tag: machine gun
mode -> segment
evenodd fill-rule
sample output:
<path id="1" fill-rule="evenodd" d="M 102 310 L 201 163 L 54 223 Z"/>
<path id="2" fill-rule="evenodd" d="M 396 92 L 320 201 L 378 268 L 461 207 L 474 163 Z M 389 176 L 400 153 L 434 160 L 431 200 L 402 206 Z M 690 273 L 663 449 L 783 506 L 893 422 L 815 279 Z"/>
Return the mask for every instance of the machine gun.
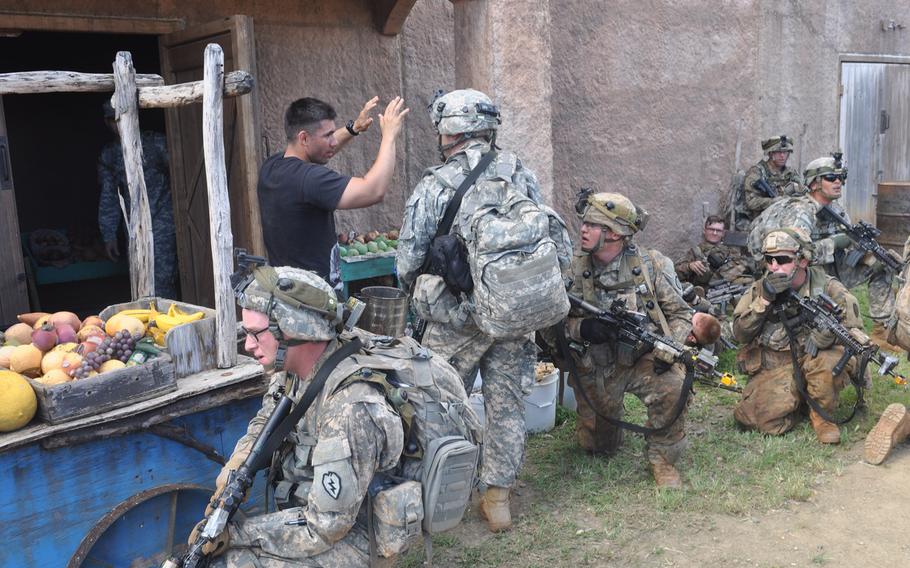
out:
<path id="1" fill-rule="evenodd" d="M 762 177 L 752 183 L 752 187 L 757 190 L 764 194 L 767 198 L 777 198 L 778 196 L 776 191 L 764 177 Z"/>
<path id="2" fill-rule="evenodd" d="M 899 386 L 907 384 L 906 378 L 894 372 L 899 359 L 879 352 L 878 346 L 872 343 L 862 334 L 856 334 L 842 324 L 843 310 L 831 297 L 821 294 L 814 298 L 800 296 L 791 290 L 784 301 L 799 307 L 800 313 L 795 319 L 799 320 L 791 323 L 806 323 L 809 327 L 820 330 L 828 330 L 834 334 L 836 342 L 844 347 L 844 353 L 832 370 L 833 375 L 839 375 L 852 357 L 856 357 L 859 368 L 854 375 L 859 378 L 863 376 L 870 361 L 877 364 L 879 376 L 890 375 Z M 814 357 L 818 351 L 816 346 L 810 343 L 806 351 Z"/>
<path id="3" fill-rule="evenodd" d="M 906 265 L 896 254 L 880 245 L 876 239 L 881 235 L 881 231 L 874 226 L 864 221 L 860 221 L 856 224 L 850 224 L 846 218 L 828 205 L 824 205 L 816 215 L 819 220 L 835 223 L 841 226 L 848 237 L 856 244 L 856 248 L 847 254 L 845 261 L 849 267 L 855 267 L 867 253 L 871 253 L 888 269 L 896 273 L 900 273 Z"/>
<path id="4" fill-rule="evenodd" d="M 206 517 L 204 525 L 184 556 L 177 558 L 170 558 L 162 564 L 161 568 L 203 568 L 209 564 L 208 554 L 203 552 L 203 547 L 221 534 L 244 500 L 247 492 L 252 485 L 257 471 L 267 466 L 273 450 L 267 446 L 271 436 L 290 413 L 293 401 L 283 393 L 283 389 L 273 394 L 276 404 L 264 427 L 257 437 L 246 460 L 236 471 L 232 471 L 221 493 L 215 496 L 216 504 L 214 510 Z"/>
<path id="5" fill-rule="evenodd" d="M 735 301 L 749 289 L 750 285 L 746 284 L 735 284 L 722 279 L 710 281 L 706 292 L 705 297 L 711 304 L 717 306 L 721 314 L 726 313 L 727 305 L 731 302 Z"/>
<path id="6" fill-rule="evenodd" d="M 609 309 L 603 310 L 572 294 L 567 294 L 573 306 L 591 314 L 602 321 L 612 326 L 617 331 L 618 359 L 621 364 L 631 366 L 640 357 L 646 353 L 653 352 L 655 359 L 669 365 L 678 362 L 694 372 L 695 380 L 703 384 L 736 392 L 742 391 L 732 374 L 717 370 L 718 358 L 706 349 L 699 349 L 684 345 L 671 338 L 651 332 L 647 329 L 648 316 L 644 314 L 627 309 L 624 300 L 614 300 Z"/>

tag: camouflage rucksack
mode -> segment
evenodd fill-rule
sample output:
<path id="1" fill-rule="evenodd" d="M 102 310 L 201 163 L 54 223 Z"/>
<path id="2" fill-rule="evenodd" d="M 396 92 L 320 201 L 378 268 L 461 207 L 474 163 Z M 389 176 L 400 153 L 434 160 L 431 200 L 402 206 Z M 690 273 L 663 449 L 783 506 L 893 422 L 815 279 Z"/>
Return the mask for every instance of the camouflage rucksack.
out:
<path id="1" fill-rule="evenodd" d="M 512 182 L 517 160 L 514 156 L 508 155 L 497 161 L 494 176 L 481 179 L 465 196 L 457 216 L 460 235 L 464 240 L 474 286 L 470 296 L 473 303 L 473 319 L 482 332 L 496 339 L 514 339 L 558 323 L 567 315 L 570 306 L 561 272 L 560 256 L 570 257 L 560 249 L 566 229 L 563 220 L 548 207 L 538 204 L 516 188 Z"/>

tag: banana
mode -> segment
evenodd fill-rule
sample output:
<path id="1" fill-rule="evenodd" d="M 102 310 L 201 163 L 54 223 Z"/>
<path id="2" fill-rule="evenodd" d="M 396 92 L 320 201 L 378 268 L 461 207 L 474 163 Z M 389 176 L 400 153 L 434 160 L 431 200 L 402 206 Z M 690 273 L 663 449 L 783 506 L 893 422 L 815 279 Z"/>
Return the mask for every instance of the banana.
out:
<path id="1" fill-rule="evenodd" d="M 115 315 L 127 315 L 136 318 L 144 323 L 148 323 L 152 313 L 152 309 L 130 309 L 126 310 L 122 310 Z"/>
<path id="2" fill-rule="evenodd" d="M 200 320 L 204 317 L 204 313 L 200 311 L 189 314 L 185 314 L 177 316 L 166 314 L 158 314 L 155 319 L 156 325 L 158 328 L 165 332 L 176 326 L 194 321 Z"/>

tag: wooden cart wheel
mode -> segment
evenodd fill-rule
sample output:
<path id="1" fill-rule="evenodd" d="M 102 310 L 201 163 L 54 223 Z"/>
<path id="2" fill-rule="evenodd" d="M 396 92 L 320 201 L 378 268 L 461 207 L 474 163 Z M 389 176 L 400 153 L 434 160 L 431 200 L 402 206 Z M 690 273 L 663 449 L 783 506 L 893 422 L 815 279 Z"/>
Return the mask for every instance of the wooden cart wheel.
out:
<path id="1" fill-rule="evenodd" d="M 116 566 L 128 566 L 132 568 L 157 568 L 171 555 L 185 550 L 187 537 L 194 526 L 201 518 L 212 493 L 211 488 L 193 484 L 167 484 L 141 492 L 122 502 L 108 513 L 86 534 L 76 552 L 68 562 L 67 568 L 96 568 Z M 242 512 L 238 512 L 238 520 L 242 518 Z"/>

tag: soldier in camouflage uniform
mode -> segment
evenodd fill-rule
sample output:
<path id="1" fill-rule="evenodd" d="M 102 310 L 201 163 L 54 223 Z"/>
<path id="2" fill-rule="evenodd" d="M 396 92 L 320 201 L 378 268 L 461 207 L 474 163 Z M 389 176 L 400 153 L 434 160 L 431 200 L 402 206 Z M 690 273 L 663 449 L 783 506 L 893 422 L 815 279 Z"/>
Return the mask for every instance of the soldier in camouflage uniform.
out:
<path id="1" fill-rule="evenodd" d="M 893 403 L 886 408 L 876 425 L 867 436 L 864 447 L 864 461 L 876 465 L 881 464 L 895 447 L 910 436 L 910 413 L 904 404 Z M 905 350 L 910 359 L 910 265 L 904 269 L 902 276 L 903 281 L 896 297 L 894 314 L 889 324 L 888 342 Z M 910 259 L 910 236 L 904 246 L 903 257 L 905 261 Z"/>
<path id="2" fill-rule="evenodd" d="M 703 232 L 703 240 L 699 245 L 688 250 L 684 258 L 675 264 L 675 269 L 681 281 L 704 287 L 706 292 L 711 281 L 721 280 L 737 284 L 750 284 L 753 280 L 751 275 L 752 269 L 750 259 L 744 256 L 738 247 L 723 244 L 723 239 L 726 231 L 723 219 L 712 214 L 705 221 Z"/>
<path id="3" fill-rule="evenodd" d="M 342 361 L 329 375 L 320 393 L 273 457 L 274 493 L 279 511 L 251 517 L 239 523 L 230 522 L 226 530 L 202 550 L 218 557 L 212 566 L 274 568 L 307 567 L 339 568 L 366 567 L 371 563 L 365 494 L 372 479 L 383 472 L 413 478 L 404 470 L 402 453 L 405 443 L 402 418 L 375 383 L 361 377 L 373 375 L 351 358 L 376 356 L 368 341 L 361 351 Z M 335 293 L 316 273 L 290 267 L 276 267 L 274 285 L 268 285 L 258 277 L 245 288 L 239 298 L 246 340 L 245 349 L 272 374 L 262 405 L 216 480 L 216 496 L 221 492 L 231 472 L 243 464 L 276 404 L 273 395 L 281 389 L 297 403 L 325 361 L 352 337 L 340 336 Z M 429 381 L 455 394 L 461 409 L 470 407 L 459 377 L 443 359 L 432 355 L 424 362 Z M 290 301 L 273 293 L 275 289 L 290 290 Z M 379 559 L 383 566 L 392 564 L 393 559 Z M 202 522 L 190 537 L 192 544 Z M 392 362 L 399 369 L 402 361 Z M 452 413 L 460 411 L 446 405 Z"/>
<path id="4" fill-rule="evenodd" d="M 457 188 L 494 144 L 496 131 L 500 122 L 498 110 L 484 93 L 469 89 L 451 91 L 430 104 L 430 114 L 439 135 L 439 149 L 445 164 L 428 169 L 407 202 L 399 240 L 396 266 L 401 285 L 411 292 L 418 314 L 422 304 L 435 314 L 419 314 L 428 320 L 422 343 L 447 359 L 459 373 L 469 390 L 479 368 L 482 378 L 486 420 L 480 479 L 487 488 L 482 497 L 480 509 L 491 531 L 508 530 L 512 524 L 509 508 L 510 492 L 523 462 L 526 436 L 523 399 L 529 392 L 534 379 L 536 348 L 531 337 L 505 341 L 494 339 L 482 333 L 470 317 L 469 302 L 457 300 L 445 287 L 440 277 L 421 274 L 423 264 L 446 208 Z M 496 158 L 478 179 L 505 179 L 537 203 L 543 203 L 535 175 L 510 151 L 499 151 Z M 458 214 L 450 233 L 461 234 Z M 564 255 L 567 264 L 571 249 L 569 244 Z"/>
<path id="5" fill-rule="evenodd" d="M 748 231 L 751 224 L 758 215 L 780 197 L 790 197 L 804 194 L 803 180 L 798 171 L 785 165 L 793 151 L 792 138 L 783 135 L 770 138 L 762 142 L 762 149 L 767 157 L 760 161 L 746 172 L 742 188 L 742 196 L 736 204 L 736 229 L 740 231 Z M 753 185 L 760 179 L 766 180 L 777 196 L 771 197 Z"/>
<path id="6" fill-rule="evenodd" d="M 627 308 L 648 314 L 650 331 L 672 337 L 684 343 L 692 331 L 692 312 L 683 298 L 680 284 L 670 260 L 656 250 L 638 248 L 631 242 L 632 236 L 643 227 L 643 213 L 625 196 L 612 193 L 596 193 L 586 197 L 579 207 L 582 212 L 581 251 L 573 260 L 571 292 L 582 297 L 589 303 L 605 308 L 617 299 L 625 300 Z M 610 454 L 616 451 L 622 440 L 622 430 L 596 415 L 622 418 L 624 393 L 631 392 L 646 405 L 648 416 L 647 427 L 662 428 L 673 418 L 672 412 L 681 394 L 685 370 L 678 364 L 667 367 L 649 352 L 634 361 L 623 361 L 623 346 L 617 343 L 614 331 L 600 320 L 572 311 L 566 322 L 566 334 L 569 339 L 588 345 L 586 353 L 577 359 L 578 376 L 573 388 L 582 388 L 596 408 L 590 408 L 583 397 L 578 397 L 577 439 L 582 447 L 591 452 Z M 681 479 L 674 465 L 686 446 L 685 411 L 665 430 L 645 435 L 648 459 L 657 485 L 661 487 L 682 487 Z"/>
<path id="7" fill-rule="evenodd" d="M 141 137 L 143 156 L 143 169 L 152 223 L 154 254 L 155 292 L 157 296 L 176 299 L 176 239 L 169 176 L 169 161 L 165 136 L 159 132 L 143 131 Z M 103 111 L 106 123 L 117 138 L 104 147 L 98 161 L 98 179 L 101 187 L 98 218 L 99 226 L 108 256 L 115 262 L 119 256 L 118 234 L 122 218 L 119 196 L 122 192 L 126 209 L 129 213 L 130 200 L 120 139 L 114 116 L 114 111 L 109 102 L 104 104 Z"/>
<path id="8" fill-rule="evenodd" d="M 892 287 L 893 274 L 869 253 L 855 266 L 851 267 L 846 262 L 847 255 L 853 248 L 853 243 L 840 226 L 832 222 L 819 220 L 816 215 L 823 206 L 829 206 L 850 221 L 849 216 L 837 201 L 840 197 L 847 172 L 834 157 L 823 157 L 812 161 L 807 167 L 805 175 L 809 190 L 807 195 L 780 200 L 767 209 L 756 219 L 750 232 L 748 246 L 757 264 L 761 260 L 760 248 L 763 236 L 773 229 L 782 228 L 796 228 L 810 233 L 815 249 L 813 262 L 823 267 L 829 275 L 836 276 L 849 290 L 868 281 L 870 317 L 874 320 L 872 337 L 879 345 L 888 348 L 885 328 L 894 309 L 894 291 Z"/>
<path id="9" fill-rule="evenodd" d="M 780 317 L 795 318 L 797 308 L 788 308 L 783 317 L 775 312 L 774 304 L 789 288 L 801 296 L 815 297 L 823 293 L 832 298 L 844 311 L 843 326 L 860 335 L 863 326 L 857 301 L 837 279 L 826 274 L 821 266 L 809 266 L 813 251 L 808 232 L 798 229 L 778 229 L 770 232 L 763 241 L 762 250 L 768 270 L 740 300 L 734 312 L 733 330 L 736 339 L 744 345 L 737 357 L 741 371 L 750 376 L 741 401 L 734 410 L 734 417 L 739 424 L 766 434 L 779 435 L 791 430 L 800 420 L 806 404 L 798 390 L 792 360 L 790 339 Z M 831 372 L 843 353 L 843 347 L 836 345 L 834 332 L 809 328 L 807 324 L 798 324 L 794 331 L 799 351 L 796 356 L 807 386 L 807 392 L 827 414 L 837 408 L 838 396 L 854 369 L 854 360 L 850 361 L 843 372 L 836 376 Z M 835 444 L 840 442 L 839 427 L 809 407 L 809 417 L 820 443 Z M 817 349 L 816 357 L 809 354 Z"/>

